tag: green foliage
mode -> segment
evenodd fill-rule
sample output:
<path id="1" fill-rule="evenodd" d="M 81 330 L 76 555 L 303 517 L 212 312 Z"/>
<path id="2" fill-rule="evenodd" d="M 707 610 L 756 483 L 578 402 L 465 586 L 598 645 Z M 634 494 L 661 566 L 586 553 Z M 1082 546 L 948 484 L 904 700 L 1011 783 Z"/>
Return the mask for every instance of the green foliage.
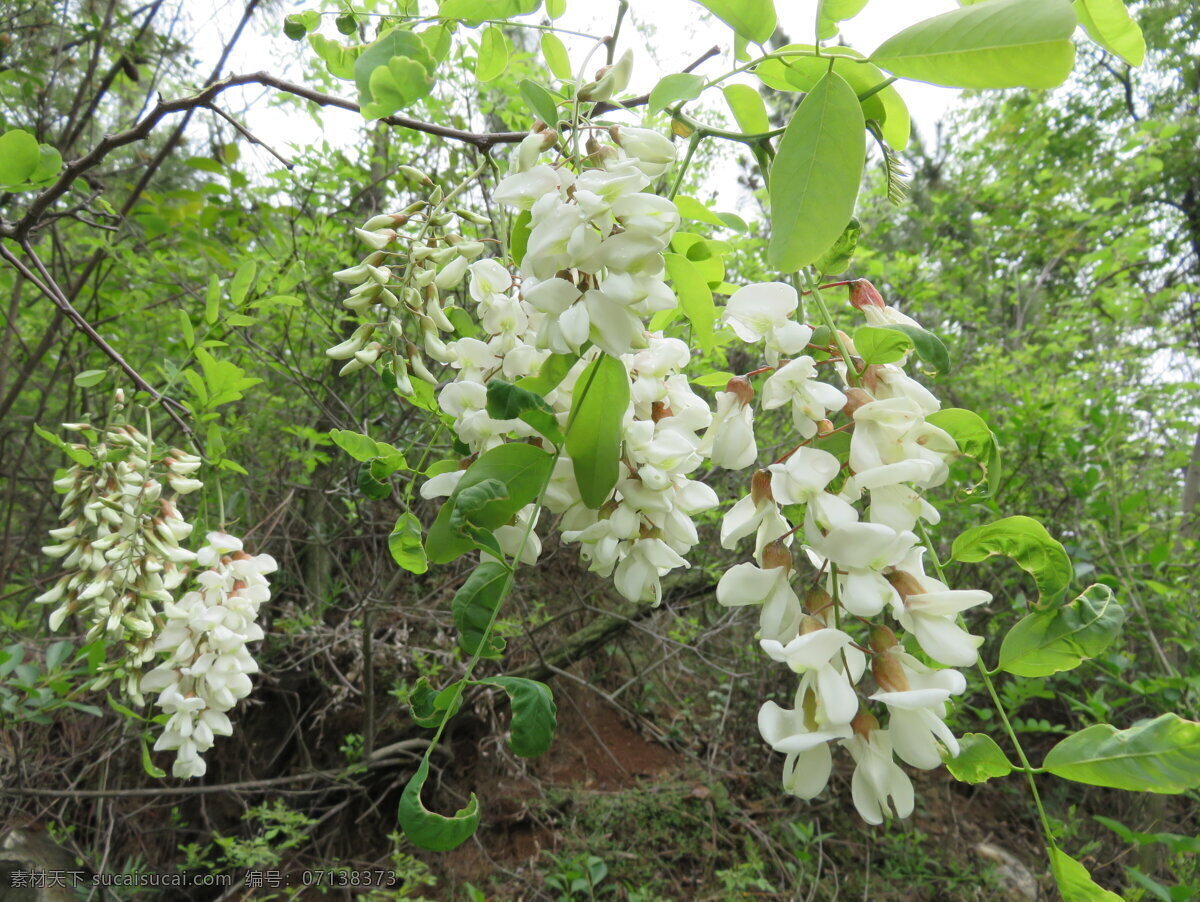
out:
<path id="1" fill-rule="evenodd" d="M 772 218 L 767 260 L 780 271 L 793 272 L 817 260 L 834 246 L 853 214 L 865 156 L 862 110 L 852 88 L 836 73 L 830 72 L 805 96 L 782 137 L 771 171 L 770 186 Z"/>
<path id="2" fill-rule="evenodd" d="M 567 428 L 565 448 L 571 458 L 575 477 L 584 503 L 592 509 L 600 508 L 612 492 L 618 477 L 618 462 L 622 440 L 622 423 L 629 397 L 629 378 L 623 363 L 603 353 L 589 364 L 579 378 Z"/>
<path id="3" fill-rule="evenodd" d="M 1115 601 L 1113 591 L 1105 585 L 1093 585 L 1071 602 L 1049 611 L 1035 611 L 1018 622 L 1006 635 L 1000 648 L 999 669 L 1021 677 L 1041 677 L 1076 667 L 1085 660 L 1096 657 L 1114 642 L 1124 621 L 1124 610 Z"/>
<path id="4" fill-rule="evenodd" d="M 959 739 L 960 751 L 956 757 L 946 759 L 947 768 L 956 779 L 971 784 L 983 783 L 992 778 L 1005 776 L 1015 770 L 1002 750 L 992 738 L 986 734 L 976 733 L 966 733 Z"/>
<path id="5" fill-rule="evenodd" d="M 1200 723 L 1183 719 L 1174 714 L 1164 714 L 1159 717 L 1141 722 L 1123 731 L 1107 724 L 1096 724 L 1066 738 L 1048 752 L 1042 766 L 1049 772 L 1072 781 L 1127 790 L 1163 793 L 1179 793 L 1200 787 Z"/>
<path id="6" fill-rule="evenodd" d="M 414 775 L 405 786 L 398 810 L 398 820 L 407 838 L 416 845 L 435 851 L 448 851 L 457 847 L 471 837 L 477 828 L 480 816 L 478 800 L 473 792 L 467 805 L 452 816 L 441 815 L 426 808 L 421 798 L 421 791 L 428 777 L 429 764 L 428 759 L 423 759 Z"/>
<path id="7" fill-rule="evenodd" d="M 1052 538 L 1041 523 L 1026 516 L 1012 516 L 983 526 L 975 527 L 959 535 L 953 542 L 952 559 L 964 562 L 978 562 L 994 555 L 1002 555 L 1010 558 L 1035 579 L 1043 604 L 1052 604 L 1066 588 L 1073 575 L 1070 561 L 1061 543 Z"/>
<path id="8" fill-rule="evenodd" d="M 486 562 L 480 564 L 471 574 L 452 599 L 451 608 L 455 623 L 458 628 L 460 645 L 467 654 L 490 658 L 498 658 L 503 654 L 504 639 L 490 634 L 497 609 L 507 590 L 511 573 L 508 567 L 498 562 Z"/>
<path id="9" fill-rule="evenodd" d="M 731 27 L 739 36 L 760 44 L 765 43 L 776 30 L 776 15 L 773 0 L 696 0 L 703 6 Z"/>
<path id="10" fill-rule="evenodd" d="M 991 0 L 940 15 L 912 26 L 887 39 L 869 57 L 890 72 L 903 77 L 953 87 L 976 88 L 1000 88 L 1013 87 L 1052 88 L 1065 80 L 1073 67 L 1075 51 L 1070 39 L 1077 22 L 1068 0 Z"/>
<path id="11" fill-rule="evenodd" d="M 497 686 L 505 691 L 509 698 L 512 712 L 511 731 L 509 745 L 514 754 L 524 757 L 536 757 L 545 753 L 552 742 L 556 724 L 556 708 L 550 688 L 542 682 L 512 676 L 498 676 L 474 681 L 478 684 Z"/>

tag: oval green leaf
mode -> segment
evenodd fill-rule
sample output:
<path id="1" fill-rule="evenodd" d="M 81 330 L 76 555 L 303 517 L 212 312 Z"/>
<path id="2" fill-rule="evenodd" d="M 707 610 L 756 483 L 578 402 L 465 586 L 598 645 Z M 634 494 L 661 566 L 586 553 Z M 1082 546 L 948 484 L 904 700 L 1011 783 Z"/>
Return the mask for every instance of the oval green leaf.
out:
<path id="1" fill-rule="evenodd" d="M 422 802 L 420 794 L 428 775 L 429 763 L 427 759 L 423 759 L 414 775 L 404 789 L 398 810 L 398 820 L 407 838 L 417 846 L 434 851 L 449 851 L 459 846 L 474 834 L 480 819 L 480 811 L 477 797 L 472 793 L 467 805 L 451 817 L 429 811 Z"/>
<path id="2" fill-rule="evenodd" d="M 1075 0 L 1074 7 L 1080 23 L 1093 41 L 1118 56 L 1130 66 L 1140 66 L 1145 59 L 1146 45 L 1141 29 L 1129 13 L 1122 0 Z"/>
<path id="3" fill-rule="evenodd" d="M 740 129 L 746 134 L 760 134 L 770 131 L 771 127 L 763 98 L 752 86 L 743 84 L 734 84 L 723 88 L 723 95 Z"/>
<path id="4" fill-rule="evenodd" d="M 771 233 L 767 257 L 771 266 L 783 272 L 794 272 L 818 259 L 836 244 L 853 214 L 865 159 L 864 118 L 856 94 L 843 78 L 831 71 L 805 96 L 782 137 L 770 176 Z"/>
<path id="5" fill-rule="evenodd" d="M 989 735 L 977 733 L 967 733 L 959 738 L 960 752 L 956 757 L 945 759 L 947 770 L 959 781 L 972 784 L 982 783 L 992 778 L 1005 776 L 1015 769 L 997 743 Z"/>
<path id="6" fill-rule="evenodd" d="M 731 27 L 739 35 L 758 44 L 764 44 L 775 31 L 777 20 L 773 0 L 696 0 L 703 6 Z"/>
<path id="7" fill-rule="evenodd" d="M 544 753 L 551 744 L 556 726 L 556 706 L 550 688 L 543 683 L 525 678 L 509 676 L 498 676 L 476 681 L 477 684 L 497 686 L 505 691 L 509 698 L 512 711 L 509 746 L 514 753 L 523 757 L 536 757 Z"/>
<path id="8" fill-rule="evenodd" d="M 495 659 L 501 656 L 505 644 L 503 638 L 490 635 L 492 625 L 497 609 L 505 594 L 510 576 L 510 569 L 501 563 L 489 561 L 481 564 L 474 570 L 452 599 L 451 606 L 452 615 L 459 632 L 459 645 L 470 655 L 478 654 L 484 658 Z"/>
<path id="9" fill-rule="evenodd" d="M 40 156 L 39 145 L 35 137 L 22 129 L 13 129 L 0 136 L 0 185 L 15 185 L 26 181 L 38 167 Z"/>
<path id="10" fill-rule="evenodd" d="M 415 574 L 424 574 L 428 568 L 427 558 L 422 543 L 423 533 L 421 524 L 417 517 L 410 512 L 405 512 L 397 520 L 388 541 L 389 550 L 394 560 L 401 568 Z"/>
<path id="11" fill-rule="evenodd" d="M 618 478 L 623 419 L 629 403 L 630 387 L 628 374 L 622 361 L 602 353 L 584 371 L 577 382 L 568 424 L 565 445 L 583 501 L 591 510 L 600 508 L 613 491 Z"/>
<path id="12" fill-rule="evenodd" d="M 1153 719 L 1142 721 L 1123 731 L 1108 724 L 1094 725 L 1065 738 L 1048 753 L 1043 763 L 1045 770 L 1062 778 L 1091 785 L 1132 791 L 1177 794 L 1200 787 L 1200 722 L 1185 720 L 1172 712 Z"/>
<path id="13" fill-rule="evenodd" d="M 944 86 L 968 88 L 1006 88 L 1013 87 L 1050 88 L 1062 83 L 1073 69 L 1075 50 L 1071 38 L 1077 19 L 1069 0 L 988 0 L 922 21 L 889 38 L 869 58 L 897 76 Z"/>
<path id="14" fill-rule="evenodd" d="M 657 83 L 650 93 L 648 104 L 649 112 L 653 113 L 658 112 L 675 103 L 693 99 L 699 96 L 705 85 L 705 78 L 687 73 L 674 73 L 666 76 Z"/>
<path id="15" fill-rule="evenodd" d="M 1096 583 L 1070 603 L 1051 611 L 1037 611 L 1020 620 L 1003 639 L 999 656 L 999 669 L 1018 676 L 1036 678 L 1071 669 L 1105 650 L 1116 639 L 1124 620 L 1124 611 L 1114 599 L 1112 589 Z"/>
<path id="16" fill-rule="evenodd" d="M 956 538 L 952 546 L 952 559 L 964 562 L 978 562 L 995 555 L 1008 556 L 1033 577 L 1044 603 L 1052 602 L 1067 588 L 1073 576 L 1071 562 L 1061 543 L 1051 537 L 1042 524 L 1030 517 L 1014 516 L 967 530 Z"/>

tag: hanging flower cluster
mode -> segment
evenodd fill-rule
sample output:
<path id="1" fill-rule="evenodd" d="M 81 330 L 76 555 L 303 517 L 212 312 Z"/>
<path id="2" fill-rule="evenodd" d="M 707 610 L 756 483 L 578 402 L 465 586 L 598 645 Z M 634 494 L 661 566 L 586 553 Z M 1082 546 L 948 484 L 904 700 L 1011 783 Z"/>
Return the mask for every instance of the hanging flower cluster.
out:
<path id="1" fill-rule="evenodd" d="M 529 214 L 527 245 L 517 277 L 494 258 L 472 260 L 483 248 L 478 242 L 450 243 L 437 254 L 403 265 L 403 271 L 426 282 L 424 304 L 417 313 L 426 356 L 457 372 L 437 397 L 442 411 L 452 417 L 456 436 L 476 454 L 509 440 L 536 438 L 538 430 L 520 419 L 498 420 L 488 414 L 486 385 L 493 377 L 510 382 L 538 375 L 552 354 L 580 356 L 545 398 L 565 429 L 580 374 L 602 351 L 622 359 L 631 379 L 631 399 L 624 419 L 621 473 L 614 497 L 598 512 L 583 505 L 567 454 L 561 457 L 544 499 L 547 509 L 562 516 L 563 539 L 581 544 L 581 553 L 593 571 L 613 578 L 618 591 L 633 601 L 660 602 L 662 576 L 687 564 L 685 556 L 699 539 L 691 516 L 718 504 L 711 488 L 687 477 L 709 456 L 700 434 L 713 418 L 706 402 L 693 392 L 684 373 L 692 354 L 683 342 L 645 331 L 644 318 L 675 306 L 676 297 L 664 280 L 664 256 L 681 218 L 673 202 L 643 190 L 674 161 L 674 147 L 667 138 L 645 129 L 613 128 L 613 144 L 589 141 L 589 167 L 579 173 L 537 162 L 557 137 L 549 130 L 533 132 L 515 152 L 514 173 L 500 182 L 494 198 Z M 470 315 L 483 334 L 446 341 L 440 333 L 454 331 L 438 291 L 454 287 L 467 274 Z M 496 534 L 503 551 L 513 555 L 536 511 L 532 504 Z M 368 221 L 364 241 L 385 248 L 403 240 L 392 226 L 403 214 Z M 460 470 L 433 477 L 421 489 L 425 499 L 449 495 L 464 472 Z M 526 563 L 536 560 L 541 543 L 532 532 L 524 550 Z M 406 360 L 414 373 L 430 372 L 419 353 Z M 351 273 L 373 272 L 370 257 Z M 346 351 L 342 345 L 328 352 L 336 357 Z"/>
<path id="2" fill-rule="evenodd" d="M 953 590 L 924 572 L 919 522 L 937 523 L 940 515 L 921 493 L 944 483 L 957 445 L 948 434 L 925 419 L 941 407 L 934 396 L 904 371 L 903 362 L 851 369 L 838 357 L 829 357 L 842 380 L 842 390 L 815 379 L 818 363 L 810 356 L 791 357 L 812 334 L 801 336 L 785 318 L 799 303 L 793 288 L 778 283 L 747 287 L 732 298 L 725 314 L 728 324 L 746 341 L 762 341 L 770 372 L 762 388 L 763 408 L 789 408 L 802 443 L 751 478 L 751 490 L 723 519 L 721 541 L 729 549 L 753 533 L 756 560 L 732 567 L 718 583 L 718 600 L 727 606 L 760 605 L 760 644 L 767 655 L 801 675 L 791 710 L 768 700 L 759 711 L 759 731 L 772 748 L 785 754 L 783 788 L 801 798 L 812 798 L 826 787 L 832 768 L 831 742 L 844 746 L 856 763 L 851 794 L 863 819 L 879 824 L 886 815 L 908 816 L 914 807 L 912 784 L 893 756 L 920 770 L 939 766 L 942 749 L 957 755 L 958 743 L 943 721 L 949 698 L 965 691 L 965 679 L 954 669 L 932 669 L 904 650 L 890 627 L 869 620 L 887 613 L 935 663 L 956 667 L 974 664 L 981 641 L 956 623 L 959 613 L 991 600 L 987 591 Z M 853 287 L 852 301 L 875 326 L 917 324 L 885 303 L 867 282 Z M 803 602 L 793 587 L 795 561 L 790 547 L 798 534 L 813 571 Z M 715 424 L 740 436 L 750 429 L 750 385 L 733 388 L 743 411 Z M 848 460 L 810 445 L 813 437 L 849 431 Z M 856 350 L 848 336 L 838 336 L 853 365 Z M 883 729 L 874 713 L 886 710 L 889 724 Z M 834 412 L 845 421 L 838 427 L 824 414 Z"/>
<path id="3" fill-rule="evenodd" d="M 561 431 L 567 428 L 582 373 L 603 353 L 624 362 L 631 396 L 623 421 L 619 477 L 610 498 L 597 510 L 584 504 L 568 453 L 561 453 L 541 501 L 559 519 L 563 541 L 579 544 L 582 558 L 629 600 L 659 603 L 662 576 L 684 566 L 698 539 L 693 516 L 720 503 L 713 489 L 690 477 L 706 461 L 735 471 L 759 459 L 754 420 L 755 376 L 762 376 L 760 407 L 786 412 L 801 443 L 752 477 L 749 491 L 723 517 L 720 543 L 730 549 L 754 535 L 754 560 L 732 567 L 719 582 L 718 600 L 727 606 L 759 605 L 761 648 L 801 676 L 792 710 L 767 701 L 760 713 L 760 731 L 772 748 L 785 753 L 784 788 L 805 799 L 823 791 L 832 770 L 831 742 L 844 746 L 857 763 L 852 792 L 858 809 L 872 823 L 913 810 L 912 785 L 894 759 L 932 769 L 958 745 L 944 723 L 948 698 L 965 690 L 965 680 L 955 670 L 930 668 L 904 650 L 889 626 L 869 621 L 887 612 L 938 665 L 972 664 L 979 642 L 956 623 L 958 613 L 990 599 L 986 592 L 952 590 L 924 573 L 918 523 L 939 521 L 923 492 L 944 482 L 957 447 L 951 436 L 927 420 L 940 403 L 897 363 L 863 366 L 849 337 L 832 333 L 814 345 L 814 329 L 798 319 L 799 299 L 791 285 L 773 282 L 745 286 L 731 296 L 723 314 L 723 323 L 745 345 L 760 345 L 765 367 L 730 381 L 712 408 L 692 390 L 687 374 L 692 352 L 680 341 L 646 330 L 646 318 L 678 304 L 665 279 L 664 255 L 680 222 L 675 203 L 645 190 L 675 159 L 670 140 L 646 129 L 612 128 L 612 144 L 590 138 L 581 169 L 541 161 L 544 152 L 558 146 L 555 132 L 541 127 L 523 140 L 493 198 L 518 211 L 517 272 L 484 255 L 486 244 L 443 231 L 455 218 L 438 188 L 429 202 L 368 221 L 358 234 L 373 250 L 362 263 L 336 276 L 358 285 L 344 304 L 366 319 L 350 339 L 327 352 L 352 370 L 374 364 L 390 349 L 399 391 L 408 391 L 410 371 L 436 386 L 438 365 L 453 373 L 436 397 L 457 438 L 476 455 L 509 441 L 543 441 L 533 422 L 489 414 L 488 383 L 541 377 L 552 362 L 566 372 L 539 389 Z M 537 504 L 530 504 L 494 533 L 502 552 L 532 564 L 540 553 Z M 920 328 L 859 281 L 851 297 L 871 326 Z M 429 478 L 420 491 L 427 500 L 451 495 L 466 471 L 459 469 Z M 792 547 L 798 534 L 814 572 L 801 601 Z M 835 453 L 812 444 L 837 432 L 849 443 Z M 405 315 L 419 327 L 421 348 L 404 337 Z M 391 336 L 391 348 L 367 340 L 379 328 Z M 466 278 L 461 311 L 449 294 Z M 888 712 L 886 730 L 871 712 Z"/>
<path id="4" fill-rule="evenodd" d="M 203 487 L 193 475 L 201 465 L 200 458 L 177 449 L 156 456 L 149 438 L 131 424 L 115 424 L 101 430 L 85 423 L 63 424 L 86 440 L 72 446 L 78 461 L 54 485 L 64 495 L 60 517 L 67 524 L 49 533 L 58 543 L 42 548 L 44 555 L 61 560 L 63 573 L 52 588 L 35 599 L 41 604 L 56 605 L 49 618 L 50 629 L 57 630 L 69 616 L 78 616 L 86 626 L 86 640 L 120 644 L 122 654 L 103 664 L 91 687 L 99 690 L 117 678 L 130 698 L 141 704 L 138 681 L 142 666 L 154 656 L 153 638 L 161 611 L 186 576 L 186 567 L 196 556 L 180 544 L 193 530 L 177 508 L 177 497 Z M 167 496 L 161 479 L 172 494 Z"/>
<path id="5" fill-rule="evenodd" d="M 244 552 L 242 540 L 222 532 L 210 532 L 205 546 L 196 555 L 196 563 L 205 569 L 193 575 L 197 587 L 165 605 L 166 624 L 154 641 L 153 651 L 167 654 L 165 660 L 141 679 L 141 692 L 158 693 L 155 705 L 171 716 L 154 746 L 155 750 L 176 750 L 172 773 L 180 778 L 202 777 L 207 770 L 202 754 L 214 745 L 214 736 L 231 734 L 232 728 L 227 712 L 252 691 L 250 675 L 259 670 L 246 645 L 264 637 L 257 620 L 260 606 L 271 597 L 267 576 L 278 568 L 273 558 L 265 554 L 252 556 Z"/>

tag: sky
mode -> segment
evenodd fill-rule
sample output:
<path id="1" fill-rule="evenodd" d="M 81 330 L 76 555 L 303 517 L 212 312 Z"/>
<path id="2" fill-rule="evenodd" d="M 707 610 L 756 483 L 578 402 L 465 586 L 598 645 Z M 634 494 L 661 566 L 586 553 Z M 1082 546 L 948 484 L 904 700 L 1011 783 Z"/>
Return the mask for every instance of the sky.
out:
<path id="1" fill-rule="evenodd" d="M 618 47 L 634 47 L 636 56 L 631 93 L 647 92 L 662 76 L 679 71 L 713 45 L 722 48 L 722 56 L 708 60 L 698 72 L 711 77 L 734 67 L 731 29 L 692 0 L 632 0 Z M 225 93 L 225 109 L 238 111 L 246 127 L 284 153 L 290 145 L 306 146 L 325 140 L 335 144 L 356 140 L 359 116 L 331 109 L 324 113 L 324 132 L 311 118 L 268 105 L 270 92 L 250 87 Z M 227 74 L 263 70 L 303 83 L 305 59 L 313 58 L 306 42 L 292 43 L 280 33 L 285 14 L 329 7 L 330 3 L 286 1 L 274 11 L 257 16 L 253 27 L 242 37 L 225 70 Z M 850 45 L 866 55 L 890 35 L 915 22 L 958 7 L 956 0 L 872 0 L 856 19 L 842 24 L 842 38 Z M 930 134 L 939 119 L 955 105 L 959 90 L 902 81 L 895 86 L 908 105 L 916 128 Z M 207 72 L 241 15 L 242 3 L 230 0 L 192 23 L 196 33 L 194 52 L 204 61 L 200 69 Z M 568 0 L 566 14 L 553 24 L 565 30 L 603 36 L 612 30 L 618 6 L 616 0 Z M 776 0 L 780 26 L 793 42 L 811 42 L 817 0 Z M 736 167 L 716 167 L 715 183 L 707 186 L 726 209 L 742 209 L 747 201 L 736 184 Z M 595 42 L 587 38 L 560 33 L 576 67 L 580 66 Z M 262 148 L 243 148 L 245 155 L 255 155 L 264 172 L 278 165 Z M 700 99 L 697 110 L 724 108 L 718 91 Z M 195 16 L 200 6 L 184 1 L 185 12 Z M 739 75 L 732 80 L 757 85 L 753 76 Z M 329 16 L 323 32 L 337 38 Z M 346 82 L 344 96 L 354 97 L 354 86 Z M 531 22 L 543 22 L 541 14 L 525 19 Z M 421 5 L 433 10 L 429 0 Z"/>

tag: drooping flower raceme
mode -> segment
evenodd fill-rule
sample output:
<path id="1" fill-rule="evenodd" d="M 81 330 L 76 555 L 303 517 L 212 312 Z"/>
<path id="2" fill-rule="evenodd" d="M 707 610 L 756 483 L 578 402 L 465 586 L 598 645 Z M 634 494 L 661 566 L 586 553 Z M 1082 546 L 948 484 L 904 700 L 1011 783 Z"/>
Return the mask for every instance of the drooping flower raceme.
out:
<path id="1" fill-rule="evenodd" d="M 141 691 L 158 694 L 155 705 L 171 716 L 154 746 L 155 750 L 176 750 L 172 773 L 181 778 L 202 777 L 207 770 L 202 754 L 213 746 L 215 736 L 232 734 L 232 726 L 227 713 L 252 690 L 250 676 L 259 669 L 246 644 L 262 639 L 264 633 L 257 622 L 260 606 L 271 597 L 267 577 L 278 565 L 269 555 L 248 555 L 239 539 L 225 533 L 213 532 L 196 556 L 197 565 L 206 568 L 194 574 L 194 588 L 165 606 L 166 625 L 154 641 L 154 652 L 165 654 L 165 660 L 141 679 Z"/>
<path id="2" fill-rule="evenodd" d="M 881 623 L 867 631 L 859 622 L 888 615 L 937 663 L 955 667 L 974 664 L 980 642 L 957 622 L 958 614 L 991 600 L 988 592 L 952 589 L 924 572 L 920 529 L 940 518 L 923 493 L 944 483 L 957 447 L 952 437 L 927 419 L 941 407 L 934 395 L 904 372 L 903 361 L 854 370 L 829 347 L 823 355 L 842 384 L 834 386 L 820 379 L 817 361 L 793 345 L 785 318 L 797 305 L 789 286 L 777 284 L 741 289 L 724 314 L 740 338 L 762 343 L 767 375 L 762 390 L 763 410 L 788 409 L 801 443 L 752 477 L 751 492 L 726 513 L 721 538 L 727 548 L 754 533 L 756 564 L 739 564 L 722 576 L 716 597 L 724 605 L 762 605 L 760 640 L 765 654 L 801 675 L 792 711 L 766 702 L 758 719 L 762 736 L 774 749 L 785 753 L 784 788 L 805 799 L 820 793 L 831 771 L 829 744 L 835 741 L 849 752 L 857 766 L 852 784 L 854 803 L 865 820 L 879 824 L 886 815 L 905 817 L 913 810 L 913 786 L 892 755 L 916 768 L 934 768 L 959 746 L 944 722 L 949 699 L 966 688 L 958 671 L 932 669 L 904 651 L 893 631 Z M 869 284 L 854 283 L 851 298 L 874 326 L 917 324 L 887 305 Z M 803 609 L 790 583 L 793 561 L 789 545 L 797 535 L 812 569 Z M 812 443 L 834 431 L 851 433 L 844 459 Z M 825 419 L 827 411 L 844 419 L 840 427 Z M 889 719 L 882 729 L 872 708 Z M 868 673 L 875 687 L 862 683 Z"/>
<path id="3" fill-rule="evenodd" d="M 178 497 L 203 486 L 194 476 L 201 463 L 200 458 L 177 449 L 156 452 L 149 438 L 134 426 L 122 422 L 99 430 L 87 424 L 64 424 L 65 428 L 81 435 L 87 441 L 72 446 L 76 462 L 54 487 L 64 493 L 60 518 L 67 523 L 50 532 L 57 544 L 42 548 L 45 555 L 60 560 L 63 571 L 53 587 L 36 598 L 36 602 L 55 606 L 49 617 L 50 630 L 57 630 L 73 615 L 85 625 L 85 642 L 101 640 L 116 647 L 118 653 L 102 663 L 90 687 L 98 690 L 116 679 L 133 702 L 143 703 L 138 686 L 142 666 L 153 657 L 153 638 L 162 612 L 195 556 L 180 544 L 193 530 L 177 508 Z"/>

